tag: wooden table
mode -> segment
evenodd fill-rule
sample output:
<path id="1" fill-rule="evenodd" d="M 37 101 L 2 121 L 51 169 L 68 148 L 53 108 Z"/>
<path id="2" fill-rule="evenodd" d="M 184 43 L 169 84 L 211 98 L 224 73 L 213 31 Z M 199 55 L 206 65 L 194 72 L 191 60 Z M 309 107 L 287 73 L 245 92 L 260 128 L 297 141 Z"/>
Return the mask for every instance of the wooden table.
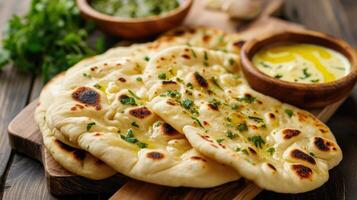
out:
<path id="1" fill-rule="evenodd" d="M 41 78 L 28 74 L 24 74 L 19 72 L 8 65 L 0 74 L 0 173 L 1 177 L 0 182 L 0 199 L 10 199 L 19 200 L 26 199 L 30 200 L 47 199 L 57 199 L 47 192 L 46 180 L 43 169 L 41 164 L 33 160 L 12 151 L 9 145 L 7 134 L 7 125 L 16 114 L 30 102 L 38 96 L 42 86 Z M 256 197 L 256 199 L 352 199 L 357 199 L 357 86 L 352 94 L 331 119 L 328 124 L 334 133 L 344 153 L 344 159 L 340 165 L 331 171 L 331 176 L 329 181 L 325 185 L 318 189 L 307 193 L 296 195 L 288 195 L 265 191 Z M 312 29 L 328 33 L 344 39 L 357 49 L 357 25 L 355 21 L 357 18 L 357 0 L 286 0 L 283 17 L 289 20 L 300 23 Z M 25 12 L 31 0 L 0 0 L 0 30 L 2 30 L 10 16 L 15 13 L 20 14 Z M 107 199 L 108 195 L 97 195 L 68 197 L 65 199 Z"/>

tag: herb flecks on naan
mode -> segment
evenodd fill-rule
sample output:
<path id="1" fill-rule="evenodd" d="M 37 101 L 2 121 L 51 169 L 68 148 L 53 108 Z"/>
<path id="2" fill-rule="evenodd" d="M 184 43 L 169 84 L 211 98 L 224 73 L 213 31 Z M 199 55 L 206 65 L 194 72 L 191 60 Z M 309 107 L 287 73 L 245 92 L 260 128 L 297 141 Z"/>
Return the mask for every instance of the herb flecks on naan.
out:
<path id="1" fill-rule="evenodd" d="M 47 124 L 46 119 L 46 113 L 47 109 L 51 104 L 54 99 L 62 92 L 61 85 L 64 78 L 63 74 L 60 74 L 50 81 L 44 88 L 41 93 L 40 101 L 35 113 L 35 119 L 38 124 L 41 131 L 44 144 L 46 148 L 50 153 L 55 160 L 66 169 L 71 172 L 91 179 L 98 180 L 104 179 L 118 173 L 111 168 L 100 160 L 89 153 L 81 149 L 76 145 L 73 144 L 63 138 L 62 140 L 58 140 L 55 136 L 55 131 L 51 131 Z"/>
<path id="2" fill-rule="evenodd" d="M 149 90 L 148 94 L 151 101 L 148 106 L 164 120 L 181 132 L 184 132 L 186 137 L 195 149 L 207 156 L 220 162 L 233 167 L 244 177 L 253 181 L 259 186 L 266 189 L 286 193 L 295 193 L 309 191 L 322 185 L 328 178 L 328 170 L 338 164 L 342 158 L 341 151 L 328 127 L 309 113 L 256 92 L 248 87 L 239 74 L 238 58 L 234 55 L 205 49 L 188 47 L 173 47 L 159 53 L 151 59 L 145 70 L 144 82 Z"/>
<path id="3" fill-rule="evenodd" d="M 51 130 L 58 130 L 64 139 L 89 152 L 117 171 L 130 177 L 144 181 L 169 186 L 210 187 L 222 184 L 240 178 L 232 168 L 225 166 L 205 157 L 192 148 L 183 134 L 178 133 L 174 128 L 162 120 L 146 106 L 147 92 L 142 79 L 143 66 L 134 58 L 120 58 L 98 62 L 94 65 L 78 68 L 66 76 L 66 80 L 63 84 L 64 91 L 54 101 L 47 110 L 46 115 L 47 124 Z"/>

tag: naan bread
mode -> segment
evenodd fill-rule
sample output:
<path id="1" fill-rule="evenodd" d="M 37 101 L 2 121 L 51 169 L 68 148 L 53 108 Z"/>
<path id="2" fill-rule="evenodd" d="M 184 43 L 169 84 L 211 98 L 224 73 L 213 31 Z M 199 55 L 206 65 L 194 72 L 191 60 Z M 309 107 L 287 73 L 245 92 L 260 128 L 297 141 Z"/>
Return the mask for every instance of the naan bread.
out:
<path id="1" fill-rule="evenodd" d="M 261 94 L 250 89 L 241 77 L 238 64 L 240 59 L 235 55 L 199 48 L 191 48 L 186 46 L 169 48 L 157 54 L 151 59 L 144 72 L 144 79 L 150 102 L 147 106 L 177 130 L 184 133 L 186 137 L 194 148 L 205 155 L 219 162 L 233 167 L 244 177 L 253 181 L 262 188 L 284 193 L 295 193 L 308 191 L 318 187 L 328 180 L 328 170 L 337 165 L 342 160 L 342 152 L 329 128 L 309 113 Z"/>
<path id="2" fill-rule="evenodd" d="M 55 160 L 62 166 L 69 171 L 75 174 L 92 179 L 96 180 L 105 179 L 117 173 L 115 171 L 100 160 L 94 157 L 87 152 L 80 149 L 74 148 L 56 139 L 52 131 L 48 127 L 46 123 L 45 114 L 48 107 L 54 99 L 55 97 L 60 95 L 61 91 L 61 84 L 63 80 L 63 74 L 60 74 L 49 82 L 44 88 L 41 94 L 39 105 L 36 110 L 35 116 L 36 122 L 37 122 L 42 133 L 44 144 L 47 149 Z"/>
<path id="3" fill-rule="evenodd" d="M 144 181 L 169 186 L 211 187 L 235 180 L 239 178 L 236 172 L 231 168 L 223 165 L 203 156 L 191 147 L 186 138 L 146 107 L 147 91 L 142 80 L 142 72 L 144 68 L 143 61 L 130 57 L 110 59 L 84 67 L 68 70 L 62 85 L 61 95 L 55 97 L 45 113 L 47 124 L 50 130 L 58 130 L 67 141 L 89 152 L 119 172 L 130 177 Z"/>

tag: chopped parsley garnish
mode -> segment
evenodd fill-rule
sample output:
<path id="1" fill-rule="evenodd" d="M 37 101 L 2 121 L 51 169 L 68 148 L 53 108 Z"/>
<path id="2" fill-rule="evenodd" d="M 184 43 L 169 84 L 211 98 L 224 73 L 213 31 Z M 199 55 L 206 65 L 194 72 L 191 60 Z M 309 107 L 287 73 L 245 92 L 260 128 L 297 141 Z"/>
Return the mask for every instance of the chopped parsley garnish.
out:
<path id="1" fill-rule="evenodd" d="M 190 109 L 191 107 L 192 105 L 193 107 L 193 103 L 194 104 L 192 100 L 188 99 L 186 99 L 182 101 L 181 104 L 185 109 Z"/>
<path id="2" fill-rule="evenodd" d="M 145 148 L 149 145 L 147 144 L 139 141 L 136 143 L 139 148 Z"/>
<path id="3" fill-rule="evenodd" d="M 120 100 L 120 102 L 124 105 L 135 105 L 133 106 L 137 105 L 137 104 L 134 98 L 127 96 L 123 96 Z"/>
<path id="4" fill-rule="evenodd" d="M 308 72 L 308 68 L 304 68 L 303 71 L 303 77 L 300 77 L 300 79 L 304 79 L 309 78 L 312 74 Z"/>
<path id="5" fill-rule="evenodd" d="M 321 80 L 319 79 L 313 79 L 315 80 L 311 80 L 311 82 L 316 83 L 317 83 Z"/>
<path id="6" fill-rule="evenodd" d="M 253 136 L 251 139 L 252 143 L 258 148 L 262 148 L 262 147 L 265 143 L 265 141 L 260 137 L 262 136 Z"/>
<path id="7" fill-rule="evenodd" d="M 136 95 L 133 91 L 129 90 L 127 91 L 135 98 L 139 100 L 142 99 Z"/>
<path id="8" fill-rule="evenodd" d="M 253 116 L 248 116 L 249 119 L 253 120 L 258 123 L 264 123 L 264 120 L 261 118 Z"/>
<path id="9" fill-rule="evenodd" d="M 143 79 L 141 77 L 137 77 L 136 80 L 137 81 L 141 82 Z"/>
<path id="10" fill-rule="evenodd" d="M 216 99 L 212 99 L 208 102 L 211 104 L 215 107 L 218 108 L 221 104 L 221 102 Z"/>
<path id="11" fill-rule="evenodd" d="M 139 126 L 135 121 L 130 124 L 133 126 L 139 128 Z"/>
<path id="12" fill-rule="evenodd" d="M 199 120 L 199 119 L 195 117 L 191 117 L 199 126 L 203 128 L 203 126 Z"/>
<path id="13" fill-rule="evenodd" d="M 316 157 L 314 153 L 313 152 L 309 152 L 309 156 L 310 155 L 314 157 Z"/>
<path id="14" fill-rule="evenodd" d="M 245 95 L 244 97 L 236 98 L 239 102 L 240 101 L 248 103 L 252 103 L 256 101 L 256 98 L 251 96 L 252 95 Z"/>
<path id="15" fill-rule="evenodd" d="M 95 125 L 97 124 L 95 122 L 91 122 L 89 123 L 88 123 L 86 128 L 88 132 L 89 131 L 90 131 L 91 128 Z"/>
<path id="16" fill-rule="evenodd" d="M 99 84 L 97 82 L 94 86 L 95 88 L 100 89 L 103 87 Z"/>
<path id="17" fill-rule="evenodd" d="M 145 61 L 149 61 L 150 59 L 150 57 L 146 56 L 144 58 Z"/>
<path id="18" fill-rule="evenodd" d="M 293 111 L 289 109 L 285 109 L 285 113 L 290 117 L 294 116 L 293 115 Z"/>
<path id="19" fill-rule="evenodd" d="M 209 57 L 208 59 L 208 54 L 205 50 L 204 55 L 204 60 L 207 61 L 208 61 Z"/>
<path id="20" fill-rule="evenodd" d="M 237 135 L 238 134 L 234 134 L 232 131 L 228 130 L 227 132 L 226 130 L 226 136 L 231 139 L 234 139 Z"/>
<path id="21" fill-rule="evenodd" d="M 197 57 L 197 55 L 195 51 L 191 48 L 191 50 L 190 48 L 192 54 L 196 59 Z"/>
<path id="22" fill-rule="evenodd" d="M 178 77 L 176 77 L 176 81 L 180 83 L 183 83 L 183 80 Z"/>
<path id="23" fill-rule="evenodd" d="M 210 79 L 216 87 L 222 90 L 224 89 L 220 86 L 216 77 L 213 77 Z"/>
<path id="24" fill-rule="evenodd" d="M 272 67 L 264 62 L 260 62 L 261 65 L 265 68 L 272 68 Z"/>
<path id="25" fill-rule="evenodd" d="M 241 151 L 241 148 L 237 147 L 233 150 L 237 152 Z"/>
<path id="26" fill-rule="evenodd" d="M 90 74 L 84 73 L 82 75 L 87 78 L 91 78 L 92 76 Z"/>
<path id="27" fill-rule="evenodd" d="M 275 148 L 271 147 L 267 149 L 267 152 L 272 156 L 274 154 L 275 150 Z"/>
<path id="28" fill-rule="evenodd" d="M 246 123 L 242 123 L 237 126 L 237 130 L 241 132 L 249 130 L 248 129 L 248 127 Z"/>
<path id="29" fill-rule="evenodd" d="M 164 80 L 166 79 L 166 74 L 164 73 L 160 73 L 158 76 L 159 79 Z"/>
<path id="30" fill-rule="evenodd" d="M 186 86 L 187 87 L 190 89 L 193 89 L 193 84 L 191 83 L 187 83 Z"/>
<path id="31" fill-rule="evenodd" d="M 283 75 L 281 74 L 276 74 L 274 77 L 274 78 L 279 79 L 283 77 Z"/>
<path id="32" fill-rule="evenodd" d="M 180 98 L 181 96 L 181 94 L 177 91 L 173 90 L 172 92 L 171 90 L 167 92 L 167 96 L 174 98 Z"/>
<path id="33" fill-rule="evenodd" d="M 132 129 L 129 129 L 127 133 L 127 135 L 121 135 L 121 139 L 122 139 L 129 143 L 135 144 L 140 148 L 146 148 L 148 145 L 145 143 L 141 142 L 137 139 L 134 137 L 134 133 Z"/>
<path id="34" fill-rule="evenodd" d="M 247 155 L 249 155 L 248 151 L 245 149 L 243 149 L 242 152 Z"/>
<path id="35" fill-rule="evenodd" d="M 232 65 L 236 64 L 235 63 L 235 60 L 232 58 L 229 59 L 229 64 Z"/>
<path id="36" fill-rule="evenodd" d="M 217 143 L 221 144 L 224 140 L 225 139 L 216 139 Z"/>
<path id="37" fill-rule="evenodd" d="M 155 127 L 159 127 L 162 123 L 159 121 L 155 123 L 154 126 Z"/>

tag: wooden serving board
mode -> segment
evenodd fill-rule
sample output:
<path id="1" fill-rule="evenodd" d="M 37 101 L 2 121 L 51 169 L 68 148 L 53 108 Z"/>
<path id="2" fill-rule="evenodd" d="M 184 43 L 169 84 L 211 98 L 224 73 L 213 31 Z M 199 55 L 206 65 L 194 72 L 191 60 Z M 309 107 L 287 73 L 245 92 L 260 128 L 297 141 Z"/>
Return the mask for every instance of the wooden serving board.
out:
<path id="1" fill-rule="evenodd" d="M 213 188 L 205 189 L 175 188 L 165 187 L 133 180 L 119 174 L 104 180 L 96 181 L 77 176 L 67 171 L 57 163 L 43 146 L 41 134 L 34 120 L 33 114 L 38 101 L 34 101 L 18 114 L 9 125 L 9 137 L 12 148 L 18 152 L 29 156 L 43 163 L 46 174 L 48 187 L 51 193 L 58 196 L 79 194 L 102 193 L 113 193 L 118 190 L 111 199 L 128 199 L 132 200 L 141 199 L 217 199 L 252 199 L 262 190 L 250 182 L 244 180 L 244 179 Z M 240 22 L 233 22 L 229 20 L 227 15 L 217 12 L 204 10 L 202 0 L 196 0 L 191 12 L 184 24 L 194 26 L 207 26 L 220 28 L 228 32 L 236 32 L 239 28 L 243 39 L 248 40 L 257 37 L 262 33 L 272 32 L 284 30 L 303 29 L 301 26 L 277 19 L 268 16 L 276 12 L 280 7 L 283 0 L 268 0 L 271 4 L 266 8 L 258 19 L 247 26 Z M 318 110 L 311 111 L 322 121 L 327 121 L 342 103 L 342 101 Z"/>

